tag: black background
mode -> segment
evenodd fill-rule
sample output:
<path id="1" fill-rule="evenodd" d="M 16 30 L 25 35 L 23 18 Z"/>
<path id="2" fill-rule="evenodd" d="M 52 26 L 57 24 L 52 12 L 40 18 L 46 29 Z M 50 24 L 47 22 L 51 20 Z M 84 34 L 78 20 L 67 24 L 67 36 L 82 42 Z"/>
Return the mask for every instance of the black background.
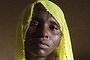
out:
<path id="1" fill-rule="evenodd" d="M 90 60 L 90 0 L 53 0 L 53 2 L 59 5 L 63 11 L 65 15 L 67 23 L 69 27 L 71 38 L 73 48 L 74 56 L 75 60 Z M 15 41 L 16 27 L 16 23 L 18 19 L 18 17 L 24 7 L 28 4 L 33 2 L 35 0 L 30 1 L 32 0 L 0 0 L 0 60 L 14 60 L 15 56 L 14 54 L 15 50 Z"/>

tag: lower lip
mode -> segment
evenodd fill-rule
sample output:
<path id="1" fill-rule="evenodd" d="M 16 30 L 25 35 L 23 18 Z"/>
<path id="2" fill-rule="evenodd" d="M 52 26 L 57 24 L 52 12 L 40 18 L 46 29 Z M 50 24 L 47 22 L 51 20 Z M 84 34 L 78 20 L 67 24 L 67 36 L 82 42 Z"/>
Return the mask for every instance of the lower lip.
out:
<path id="1" fill-rule="evenodd" d="M 37 45 L 41 48 L 48 48 L 50 47 L 44 44 L 39 44 Z"/>

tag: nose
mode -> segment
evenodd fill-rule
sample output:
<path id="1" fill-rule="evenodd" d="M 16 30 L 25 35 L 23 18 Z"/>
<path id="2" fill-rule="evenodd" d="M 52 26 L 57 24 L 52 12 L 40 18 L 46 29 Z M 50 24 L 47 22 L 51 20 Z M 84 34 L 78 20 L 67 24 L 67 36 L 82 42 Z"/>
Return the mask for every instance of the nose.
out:
<path id="1" fill-rule="evenodd" d="M 38 36 L 38 37 L 43 38 L 48 38 L 49 37 L 48 32 L 49 32 L 47 26 L 43 26 L 39 29 Z"/>

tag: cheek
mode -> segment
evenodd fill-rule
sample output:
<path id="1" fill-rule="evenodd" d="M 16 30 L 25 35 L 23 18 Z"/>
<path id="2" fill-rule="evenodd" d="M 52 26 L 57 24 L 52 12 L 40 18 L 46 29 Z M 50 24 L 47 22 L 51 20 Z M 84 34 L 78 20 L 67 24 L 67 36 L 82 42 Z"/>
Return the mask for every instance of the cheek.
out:
<path id="1" fill-rule="evenodd" d="M 28 32 L 30 33 L 34 33 L 37 29 L 33 27 L 29 27 Z"/>
<path id="2" fill-rule="evenodd" d="M 60 39 L 61 33 L 58 29 L 57 31 L 51 32 L 50 31 L 50 35 L 49 35 L 52 41 L 53 40 L 54 42 L 58 42 Z"/>
<path id="3" fill-rule="evenodd" d="M 55 42 L 57 44 L 59 41 L 59 36 L 58 35 L 55 35 L 51 38 L 54 44 Z"/>
<path id="4" fill-rule="evenodd" d="M 60 35 L 53 35 L 51 38 L 53 48 L 54 47 L 56 47 L 59 43 L 60 39 Z"/>
<path id="5" fill-rule="evenodd" d="M 30 38 L 32 38 L 37 32 L 39 30 L 33 27 L 29 27 L 26 33 L 26 35 Z"/>
<path id="6" fill-rule="evenodd" d="M 51 40 L 58 41 L 59 37 L 58 35 L 55 35 L 50 38 L 53 39 Z"/>
<path id="7" fill-rule="evenodd" d="M 50 38 L 52 42 L 52 44 L 55 48 L 59 43 L 61 34 L 59 30 L 58 31 L 50 32 Z"/>

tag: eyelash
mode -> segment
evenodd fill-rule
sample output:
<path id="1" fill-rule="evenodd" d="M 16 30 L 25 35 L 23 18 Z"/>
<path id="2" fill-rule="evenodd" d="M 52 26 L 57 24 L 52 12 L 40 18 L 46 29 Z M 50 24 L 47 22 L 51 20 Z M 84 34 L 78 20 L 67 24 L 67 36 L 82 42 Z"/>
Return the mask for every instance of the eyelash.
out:
<path id="1" fill-rule="evenodd" d="M 39 23 L 36 21 L 31 21 L 31 26 L 38 26 Z"/>
<path id="2" fill-rule="evenodd" d="M 55 26 L 53 25 L 52 25 L 49 27 L 52 31 L 57 30 L 59 29 Z"/>
<path id="3" fill-rule="evenodd" d="M 31 24 L 29 25 L 34 26 L 36 27 L 39 26 L 39 22 L 37 21 L 31 21 Z M 50 30 L 55 31 L 53 30 L 58 30 L 58 27 L 55 25 L 51 25 L 49 26 Z"/>

